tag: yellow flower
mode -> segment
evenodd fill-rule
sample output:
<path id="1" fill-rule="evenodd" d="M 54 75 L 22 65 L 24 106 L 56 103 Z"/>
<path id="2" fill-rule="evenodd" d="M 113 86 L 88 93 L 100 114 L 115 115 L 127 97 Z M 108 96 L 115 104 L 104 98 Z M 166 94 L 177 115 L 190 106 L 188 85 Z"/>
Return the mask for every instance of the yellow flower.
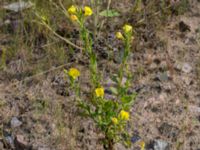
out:
<path id="1" fill-rule="evenodd" d="M 117 123 L 118 125 L 118 119 L 115 117 L 114 117 L 110 120 L 112 120 L 112 123 L 116 125 Z"/>
<path id="2" fill-rule="evenodd" d="M 115 36 L 117 37 L 115 38 L 122 39 L 124 38 L 121 32 L 117 32 Z"/>
<path id="3" fill-rule="evenodd" d="M 71 15 L 70 18 L 72 21 L 77 21 L 78 19 L 79 18 L 75 15 Z"/>
<path id="4" fill-rule="evenodd" d="M 97 97 L 103 97 L 104 95 L 104 88 L 102 87 L 98 88 L 96 88 L 95 91 Z"/>
<path id="5" fill-rule="evenodd" d="M 139 144 L 141 148 L 141 150 L 145 150 L 145 142 L 143 141 L 142 140 Z"/>
<path id="6" fill-rule="evenodd" d="M 74 79 L 75 79 L 80 76 L 80 74 L 79 70 L 78 70 L 75 68 L 70 68 L 69 73 L 68 71 L 68 75 Z"/>
<path id="7" fill-rule="evenodd" d="M 123 110 L 121 110 L 119 114 L 119 118 L 123 120 L 129 120 L 129 113 Z"/>
<path id="8" fill-rule="evenodd" d="M 93 13 L 92 9 L 88 6 L 85 6 L 84 9 L 84 15 L 87 16 L 91 16 Z"/>
<path id="9" fill-rule="evenodd" d="M 75 14 L 77 11 L 77 7 L 73 5 L 68 9 L 68 13 L 71 14 Z"/>
<path id="10" fill-rule="evenodd" d="M 131 25 L 127 25 L 127 24 L 123 26 L 123 29 L 125 33 L 133 32 L 132 31 L 132 26 Z"/>

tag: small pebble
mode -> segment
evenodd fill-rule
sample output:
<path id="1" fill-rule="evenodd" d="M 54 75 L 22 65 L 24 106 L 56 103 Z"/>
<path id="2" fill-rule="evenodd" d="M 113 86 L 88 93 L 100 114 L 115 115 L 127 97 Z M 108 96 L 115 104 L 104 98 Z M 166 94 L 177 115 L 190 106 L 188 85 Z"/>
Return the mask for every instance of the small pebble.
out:
<path id="1" fill-rule="evenodd" d="M 5 139 L 6 143 L 13 149 L 14 149 L 14 141 L 12 137 L 10 136 L 6 136 Z"/>
<path id="2" fill-rule="evenodd" d="M 22 123 L 17 117 L 13 117 L 11 120 L 11 127 L 14 128 L 18 127 L 22 125 Z"/>
<path id="3" fill-rule="evenodd" d="M 155 150 L 168 150 L 169 149 L 169 145 L 166 141 L 160 140 L 154 140 L 154 147 L 153 145 L 154 149 Z"/>
<path id="4" fill-rule="evenodd" d="M 192 67 L 187 63 L 184 63 L 182 67 L 182 71 L 185 73 L 190 73 L 192 71 Z"/>

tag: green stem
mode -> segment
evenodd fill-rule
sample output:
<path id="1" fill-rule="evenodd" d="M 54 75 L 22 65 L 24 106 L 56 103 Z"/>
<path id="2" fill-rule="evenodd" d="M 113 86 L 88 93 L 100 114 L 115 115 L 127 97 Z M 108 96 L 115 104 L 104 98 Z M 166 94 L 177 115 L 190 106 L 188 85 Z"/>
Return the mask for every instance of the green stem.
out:
<path id="1" fill-rule="evenodd" d="M 107 128 L 105 132 L 105 141 L 106 139 L 105 144 L 104 146 L 105 150 L 114 150 L 114 142 L 113 138 L 110 138 L 109 135 L 108 130 L 109 132 L 109 128 Z"/>
<path id="2" fill-rule="evenodd" d="M 119 74 L 118 78 L 119 76 L 118 87 L 118 91 L 121 91 L 120 89 L 122 86 L 122 82 L 125 70 L 127 64 L 127 60 L 130 52 L 130 43 L 131 37 L 130 35 L 126 35 L 125 42 L 124 40 L 125 44 L 125 47 L 123 56 L 122 61 L 122 63 L 119 70 Z M 120 96 L 121 92 L 119 92 L 119 95 L 117 96 Z"/>
<path id="3" fill-rule="evenodd" d="M 92 88 L 94 88 L 98 86 L 97 68 L 97 63 L 96 56 L 92 49 L 92 40 L 89 34 L 89 31 L 86 29 L 84 25 L 84 21 L 81 21 L 80 25 L 81 31 L 81 37 L 84 44 L 84 46 L 85 50 L 89 57 L 90 62 L 89 69 L 90 67 L 90 72 L 92 80 L 92 82 L 95 87 Z"/>

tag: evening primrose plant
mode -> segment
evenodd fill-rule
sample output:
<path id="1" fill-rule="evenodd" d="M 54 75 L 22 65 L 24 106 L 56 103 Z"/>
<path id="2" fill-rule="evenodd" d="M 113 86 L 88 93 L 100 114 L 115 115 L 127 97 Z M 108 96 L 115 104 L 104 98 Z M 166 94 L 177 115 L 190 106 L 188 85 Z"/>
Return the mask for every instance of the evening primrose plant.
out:
<path id="1" fill-rule="evenodd" d="M 84 49 L 83 53 L 89 57 L 89 66 L 91 82 L 90 96 L 85 97 L 81 91 L 80 85 L 78 81 L 78 78 L 81 74 L 79 70 L 75 68 L 71 68 L 67 71 L 65 69 L 65 73 L 69 76 L 71 88 L 75 91 L 76 101 L 78 106 L 81 110 L 83 115 L 92 119 L 100 130 L 104 135 L 103 145 L 106 150 L 114 150 L 114 144 L 118 142 L 123 142 L 126 146 L 130 146 L 130 139 L 129 135 L 126 130 L 127 123 L 130 119 L 130 109 L 135 99 L 135 93 L 128 92 L 130 87 L 131 79 L 131 75 L 127 61 L 130 53 L 131 44 L 133 37 L 133 29 L 131 25 L 126 24 L 122 27 L 123 32 L 116 32 L 116 38 L 123 41 L 124 46 L 124 50 L 122 62 L 120 66 L 119 72 L 112 78 L 116 83 L 116 87 L 110 87 L 114 98 L 113 100 L 106 98 L 105 94 L 105 90 L 99 76 L 99 71 L 97 67 L 97 62 L 96 55 L 92 48 L 93 40 L 90 31 L 86 28 L 85 23 L 86 19 L 93 14 L 92 9 L 88 6 L 81 8 L 77 6 L 72 5 L 68 10 L 69 15 L 71 20 L 77 23 L 80 30 L 80 37 L 84 45 Z M 123 78 L 124 76 L 128 77 L 125 83 L 123 83 Z"/>

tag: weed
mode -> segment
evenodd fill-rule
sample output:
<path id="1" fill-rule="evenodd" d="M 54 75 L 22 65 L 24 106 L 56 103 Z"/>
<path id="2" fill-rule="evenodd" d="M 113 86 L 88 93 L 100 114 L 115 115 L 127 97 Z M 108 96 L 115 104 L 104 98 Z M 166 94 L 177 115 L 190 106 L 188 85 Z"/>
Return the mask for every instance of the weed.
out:
<path id="1" fill-rule="evenodd" d="M 130 118 L 130 108 L 132 105 L 136 95 L 135 93 L 131 94 L 128 94 L 128 90 L 130 86 L 131 75 L 127 61 L 129 56 L 131 45 L 133 30 L 132 26 L 127 24 L 122 28 L 123 32 L 117 32 L 116 37 L 124 42 L 124 50 L 123 54 L 122 63 L 120 66 L 119 71 L 113 78 L 117 85 L 117 87 L 110 87 L 115 97 L 115 100 L 110 100 L 105 98 L 104 88 L 101 83 L 99 72 L 97 64 L 96 55 L 92 48 L 93 39 L 91 37 L 89 30 L 85 26 L 85 22 L 88 16 L 91 16 L 93 12 L 90 7 L 86 6 L 83 9 L 77 6 L 72 5 L 68 10 L 68 12 L 71 17 L 72 21 L 76 22 L 79 26 L 81 35 L 81 39 L 84 44 L 84 52 L 89 58 L 89 66 L 91 82 L 92 87 L 90 90 L 91 95 L 88 101 L 83 100 L 83 97 L 81 91 L 81 87 L 78 81 L 78 77 L 80 76 L 80 72 L 75 68 L 71 68 L 69 71 L 65 70 L 65 73 L 69 76 L 72 89 L 74 89 L 78 105 L 81 109 L 84 116 L 91 118 L 95 122 L 97 126 L 102 132 L 105 136 L 104 141 L 104 145 L 105 149 L 112 150 L 115 143 L 121 141 L 126 145 L 130 145 L 129 135 L 125 130 L 127 122 Z M 125 83 L 122 82 L 124 75 L 126 75 L 127 79 Z"/>

